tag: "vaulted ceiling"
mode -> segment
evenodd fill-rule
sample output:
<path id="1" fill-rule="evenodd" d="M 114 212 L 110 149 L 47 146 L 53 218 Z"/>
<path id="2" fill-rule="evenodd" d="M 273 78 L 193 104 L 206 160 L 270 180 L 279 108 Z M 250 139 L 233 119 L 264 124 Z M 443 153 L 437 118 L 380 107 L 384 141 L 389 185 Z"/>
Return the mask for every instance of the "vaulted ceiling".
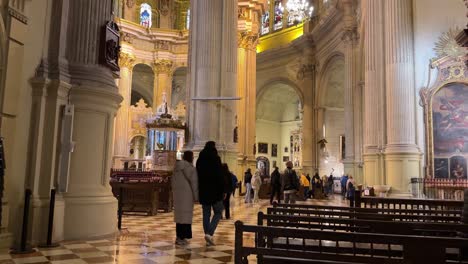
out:
<path id="1" fill-rule="evenodd" d="M 266 88 L 265 92 L 261 94 L 257 101 L 256 118 L 259 119 L 280 122 L 297 120 L 299 116 L 298 106 L 300 99 L 296 92 L 291 86 L 281 83 L 276 83 L 267 88 Z"/>

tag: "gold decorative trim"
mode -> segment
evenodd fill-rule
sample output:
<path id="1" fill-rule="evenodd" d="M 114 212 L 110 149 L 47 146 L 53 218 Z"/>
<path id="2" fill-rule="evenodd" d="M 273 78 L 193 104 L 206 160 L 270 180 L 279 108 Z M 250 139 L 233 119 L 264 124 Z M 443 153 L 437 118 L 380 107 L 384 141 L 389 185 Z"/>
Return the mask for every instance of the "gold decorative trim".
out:
<path id="1" fill-rule="evenodd" d="M 127 68 L 130 70 L 132 70 L 135 65 L 135 56 L 131 54 L 120 52 L 119 57 L 119 66 L 122 68 Z"/>
<path id="2" fill-rule="evenodd" d="M 161 60 L 159 60 L 154 63 L 154 68 L 156 73 L 162 73 L 171 74 L 172 72 L 173 63 L 171 60 L 163 59 Z"/>

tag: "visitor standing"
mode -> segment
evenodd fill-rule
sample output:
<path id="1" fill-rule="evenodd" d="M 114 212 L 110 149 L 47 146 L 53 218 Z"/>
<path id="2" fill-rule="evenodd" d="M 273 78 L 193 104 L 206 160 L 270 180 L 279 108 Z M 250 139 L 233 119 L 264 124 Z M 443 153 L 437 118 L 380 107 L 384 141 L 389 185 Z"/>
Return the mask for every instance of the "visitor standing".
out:
<path id="1" fill-rule="evenodd" d="M 254 197 L 253 201 L 254 203 L 258 203 L 259 199 L 259 192 L 262 184 L 262 180 L 259 171 L 256 171 L 253 177 L 251 182 L 252 188 L 252 189 L 254 192 Z"/>
<path id="2" fill-rule="evenodd" d="M 244 184 L 246 188 L 245 201 L 245 203 L 251 203 L 252 201 L 251 193 L 252 191 L 251 181 L 252 179 L 251 169 L 249 167 L 245 173 L 244 178 Z"/>
<path id="3" fill-rule="evenodd" d="M 334 169 L 332 169 L 332 172 L 331 172 L 329 177 L 328 178 L 327 183 L 328 187 L 328 191 L 330 195 L 333 194 L 333 173 Z"/>
<path id="4" fill-rule="evenodd" d="M 350 175 L 349 174 L 349 179 L 347 180 L 346 187 L 347 193 L 347 197 L 350 201 L 350 207 L 354 207 L 355 188 L 355 182 L 352 176 Z"/>
<path id="5" fill-rule="evenodd" d="M 232 182 L 233 189 L 232 194 L 233 198 L 235 195 L 235 193 L 238 186 L 238 179 L 236 175 L 231 172 Z"/>
<path id="6" fill-rule="evenodd" d="M 307 200 L 308 196 L 309 189 L 310 183 L 310 182 L 304 174 L 305 173 L 301 173 L 300 180 L 301 185 L 304 189 L 304 194 L 303 192 L 304 200 Z"/>
<path id="7" fill-rule="evenodd" d="M 271 187 L 270 194 L 270 205 L 271 203 L 272 205 L 274 196 L 276 195 L 277 199 L 277 202 L 280 203 L 281 191 L 281 175 L 280 175 L 278 167 L 275 167 L 274 170 L 271 175 L 271 179 L 270 183 Z"/>
<path id="8" fill-rule="evenodd" d="M 197 172 L 193 164 L 193 152 L 189 151 L 185 151 L 183 155 L 183 160 L 177 161 L 172 178 L 171 178 L 174 208 L 174 220 L 176 224 L 176 239 L 175 243 L 178 245 L 185 245 L 188 243 L 188 239 L 192 239 L 192 228 L 191 228 L 193 217 L 193 210 L 194 204 L 198 199 L 198 185 Z"/>
<path id="9" fill-rule="evenodd" d="M 292 168 L 293 167 L 293 163 L 289 160 L 286 164 L 286 168 L 282 177 L 281 181 L 282 191 L 284 195 L 284 201 L 287 205 L 287 203 L 291 203 L 291 204 L 295 203 L 295 194 L 299 189 L 299 180 L 296 173 Z"/>
<path id="10" fill-rule="evenodd" d="M 215 245 L 213 238 L 214 233 L 219 222 L 222 217 L 223 205 L 223 200 L 227 192 L 225 189 L 225 181 L 221 161 L 217 151 L 216 146 L 214 141 L 208 141 L 204 148 L 200 153 L 196 165 L 199 183 L 199 200 L 202 205 L 203 215 L 203 227 L 207 246 Z M 211 219 L 211 213 L 212 209 L 214 213 L 213 217 Z"/>
<path id="11" fill-rule="evenodd" d="M 345 198 L 346 198 L 347 191 L 346 189 L 347 185 L 348 177 L 347 175 L 343 175 L 341 178 L 340 182 L 341 186 L 341 193 L 344 199 Z"/>
<path id="12" fill-rule="evenodd" d="M 227 164 L 223 162 L 223 174 L 225 182 L 225 188 L 226 192 L 227 192 L 223 201 L 224 208 L 225 212 L 225 217 L 226 219 L 230 219 L 230 197 L 233 191 L 233 187 L 232 174 L 229 170 L 229 168 Z"/>

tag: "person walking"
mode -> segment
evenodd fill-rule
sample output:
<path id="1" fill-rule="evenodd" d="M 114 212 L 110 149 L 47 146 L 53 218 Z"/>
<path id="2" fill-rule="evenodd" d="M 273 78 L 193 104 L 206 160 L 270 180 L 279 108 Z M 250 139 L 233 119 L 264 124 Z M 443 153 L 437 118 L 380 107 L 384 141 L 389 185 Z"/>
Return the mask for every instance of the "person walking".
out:
<path id="1" fill-rule="evenodd" d="M 249 167 L 245 173 L 244 178 L 244 184 L 246 188 L 245 201 L 245 203 L 252 203 L 252 199 L 251 195 L 252 189 L 251 183 L 252 177 L 251 170 Z"/>
<path id="2" fill-rule="evenodd" d="M 350 207 L 354 207 L 355 203 L 354 204 L 355 190 L 355 182 L 352 176 L 350 174 L 346 184 L 347 196 L 348 200 L 349 198 L 350 203 Z"/>
<path id="3" fill-rule="evenodd" d="M 332 168 L 332 172 L 331 172 L 329 177 L 328 178 L 327 182 L 329 195 L 333 194 L 333 170 Z"/>
<path id="4" fill-rule="evenodd" d="M 274 170 L 271 175 L 271 179 L 270 186 L 271 184 L 270 195 L 270 205 L 271 203 L 272 205 L 274 196 L 276 195 L 277 199 L 277 202 L 280 203 L 281 191 L 281 176 L 278 167 L 275 167 Z"/>
<path id="5" fill-rule="evenodd" d="M 340 182 L 341 186 L 341 193 L 344 199 L 346 199 L 347 189 L 346 190 L 347 185 L 348 177 L 347 175 L 343 175 L 341 178 Z"/>
<path id="6" fill-rule="evenodd" d="M 282 183 L 281 185 L 282 191 L 284 195 L 284 201 L 287 205 L 287 203 L 291 203 L 291 204 L 295 203 L 295 194 L 299 189 L 299 180 L 296 173 L 292 168 L 293 167 L 293 163 L 289 160 L 286 164 L 286 168 L 283 175 L 282 176 Z"/>
<path id="7" fill-rule="evenodd" d="M 219 222 L 222 217 L 223 205 L 223 201 L 227 193 L 224 175 L 220 158 L 217 151 L 215 141 L 208 141 L 203 149 L 200 153 L 196 165 L 199 183 L 199 201 L 202 206 L 203 216 L 203 227 L 205 235 L 206 245 L 209 246 L 215 245 L 213 238 L 216 229 Z M 213 217 L 211 219 L 211 213 L 212 209 L 214 213 Z"/>
<path id="8" fill-rule="evenodd" d="M 262 180 L 259 171 L 256 171 L 252 179 L 251 185 L 252 183 L 252 189 L 254 192 L 254 197 L 253 201 L 254 203 L 258 203 L 259 199 L 259 192 L 262 184 Z"/>
<path id="9" fill-rule="evenodd" d="M 233 198 L 235 196 L 235 192 L 238 186 L 237 187 L 238 183 L 238 179 L 236 175 L 231 172 L 232 182 L 233 189 L 232 194 Z"/>
<path id="10" fill-rule="evenodd" d="M 175 243 L 178 245 L 185 245 L 188 243 L 188 239 L 192 239 L 192 228 L 191 228 L 193 217 L 193 211 L 194 203 L 198 201 L 198 183 L 197 172 L 193 165 L 193 152 L 189 151 L 185 151 L 183 155 L 183 160 L 177 161 L 175 167 L 172 178 L 171 178 L 173 198 L 174 212 L 174 220 L 176 224 L 176 239 Z"/>
<path id="11" fill-rule="evenodd" d="M 225 212 L 225 217 L 226 219 L 230 219 L 230 197 L 233 191 L 233 187 L 232 174 L 229 170 L 228 164 L 224 163 L 222 164 L 223 168 L 223 174 L 225 182 L 225 189 L 227 192 L 223 201 L 224 208 Z"/>

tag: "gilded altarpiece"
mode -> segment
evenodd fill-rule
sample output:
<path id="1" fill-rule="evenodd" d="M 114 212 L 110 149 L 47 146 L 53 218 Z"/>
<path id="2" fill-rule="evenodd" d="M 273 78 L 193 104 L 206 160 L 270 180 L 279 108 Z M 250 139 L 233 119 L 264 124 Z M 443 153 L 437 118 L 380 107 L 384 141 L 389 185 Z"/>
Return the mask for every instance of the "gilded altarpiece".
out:
<path id="1" fill-rule="evenodd" d="M 468 58 L 467 49 L 458 45 L 455 40 L 457 29 L 444 34 L 436 45 L 437 58 L 433 59 L 431 63 L 431 69 L 437 69 L 437 78 L 432 86 L 420 90 L 421 104 L 424 108 L 426 151 L 426 176 L 425 180 L 426 196 L 433 198 L 461 199 L 461 190 L 468 187 L 467 163 L 468 157 L 468 105 L 468 70 L 465 63 Z"/>

